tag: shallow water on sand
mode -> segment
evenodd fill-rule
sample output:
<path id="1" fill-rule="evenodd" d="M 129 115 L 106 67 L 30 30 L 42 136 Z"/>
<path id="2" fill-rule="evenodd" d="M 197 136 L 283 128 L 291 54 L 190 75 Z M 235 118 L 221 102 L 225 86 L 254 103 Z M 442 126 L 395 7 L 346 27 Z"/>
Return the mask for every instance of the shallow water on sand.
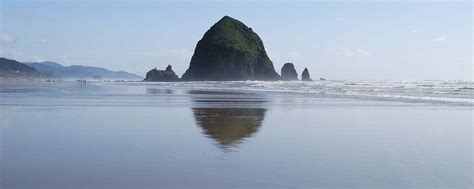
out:
<path id="1" fill-rule="evenodd" d="M 0 82 L 0 143 L 0 188 L 62 189 L 67 188 L 108 188 L 112 189 L 127 188 L 473 188 L 472 104 L 419 100 L 326 95 L 276 90 L 258 90 L 242 87 L 242 83 L 122 83 L 90 82 L 86 85 L 69 82 L 50 83 L 44 82 Z M 284 86 L 285 83 L 262 83 L 271 86 Z M 287 83 L 296 88 L 297 83 Z M 468 95 L 461 98 L 470 99 L 472 95 Z"/>

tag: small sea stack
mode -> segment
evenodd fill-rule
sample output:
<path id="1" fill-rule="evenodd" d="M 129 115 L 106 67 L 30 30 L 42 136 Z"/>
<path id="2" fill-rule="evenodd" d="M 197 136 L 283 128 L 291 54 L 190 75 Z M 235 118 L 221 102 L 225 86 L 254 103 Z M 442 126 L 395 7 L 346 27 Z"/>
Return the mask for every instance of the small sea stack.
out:
<path id="1" fill-rule="evenodd" d="M 281 69 L 281 79 L 284 80 L 298 80 L 298 75 L 294 67 L 293 63 L 285 63 Z"/>
<path id="2" fill-rule="evenodd" d="M 155 68 L 151 70 L 148 72 L 147 73 L 145 78 L 144 81 L 148 81 L 165 82 L 173 82 L 180 81 L 179 77 L 178 77 L 172 69 L 171 65 L 168 65 L 165 70 L 158 70 Z"/>
<path id="3" fill-rule="evenodd" d="M 302 73 L 301 78 L 302 81 L 312 81 L 311 77 L 310 76 L 309 72 L 307 68 L 305 68 Z"/>

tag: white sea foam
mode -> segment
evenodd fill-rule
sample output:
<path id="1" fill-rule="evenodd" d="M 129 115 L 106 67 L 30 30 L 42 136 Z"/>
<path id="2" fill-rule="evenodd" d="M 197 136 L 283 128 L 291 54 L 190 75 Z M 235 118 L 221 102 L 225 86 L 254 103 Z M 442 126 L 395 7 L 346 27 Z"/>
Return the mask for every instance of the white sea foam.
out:
<path id="1" fill-rule="evenodd" d="M 309 97 L 336 97 L 353 98 L 371 100 L 411 102 L 442 103 L 446 103 L 465 106 L 474 106 L 474 82 L 470 81 L 346 81 L 329 80 L 312 82 L 292 81 L 226 81 L 222 82 L 218 81 L 194 82 L 91 82 L 84 86 L 78 86 L 75 82 L 43 83 L 1 83 L 0 97 L 5 96 L 16 96 L 21 94 L 54 95 L 143 95 L 143 88 L 151 88 L 154 90 L 171 90 L 178 89 L 182 91 L 195 90 L 213 90 L 220 91 L 225 90 L 248 91 L 263 94 L 282 96 L 285 98 L 300 98 L 292 94 L 303 95 Z"/>
<path id="2" fill-rule="evenodd" d="M 214 81 L 202 82 L 161 83 L 157 85 L 172 85 L 172 87 L 202 89 L 223 89 L 265 92 L 294 93 L 301 93 L 311 95 L 342 97 L 369 98 L 373 99 L 386 100 L 414 101 L 438 103 L 453 103 L 465 105 L 474 105 L 474 82 L 468 81 L 354 81 L 334 80 L 332 81 L 316 81 L 312 82 L 290 81 L 276 81 L 272 82 L 264 81 L 236 81 L 216 82 Z"/>

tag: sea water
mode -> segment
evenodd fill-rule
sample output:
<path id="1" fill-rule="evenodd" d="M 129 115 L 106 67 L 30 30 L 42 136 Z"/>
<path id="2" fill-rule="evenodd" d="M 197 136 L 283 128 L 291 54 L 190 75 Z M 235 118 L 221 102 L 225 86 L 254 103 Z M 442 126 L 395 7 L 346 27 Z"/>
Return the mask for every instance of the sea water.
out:
<path id="1" fill-rule="evenodd" d="M 74 82 L 0 82 L 0 189 L 23 188 L 47 189 L 62 188 L 250 188 L 473 188 L 472 153 L 474 83 L 466 81 L 348 81 L 272 82 L 243 81 L 239 82 L 188 82 L 170 83 L 128 82 L 89 82 L 85 84 Z"/>

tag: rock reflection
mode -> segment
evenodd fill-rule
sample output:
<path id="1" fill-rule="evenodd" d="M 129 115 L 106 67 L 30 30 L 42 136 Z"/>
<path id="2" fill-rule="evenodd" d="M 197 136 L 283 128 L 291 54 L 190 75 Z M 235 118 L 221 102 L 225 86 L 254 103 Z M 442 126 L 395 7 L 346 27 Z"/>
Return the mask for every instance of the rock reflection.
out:
<path id="1" fill-rule="evenodd" d="M 261 126 L 265 116 L 266 109 L 252 108 L 192 108 L 195 117 L 196 123 L 202 128 L 205 135 L 217 141 L 222 148 L 228 148 L 239 144 L 242 139 L 249 137 L 256 133 Z"/>
<path id="2" fill-rule="evenodd" d="M 203 129 L 203 134 L 207 137 L 214 139 L 217 143 L 218 146 L 226 151 L 233 147 L 237 146 L 246 138 L 252 137 L 259 129 L 263 122 L 266 110 L 263 106 L 265 99 L 260 96 L 256 96 L 255 94 L 235 92 L 211 91 L 190 91 L 192 102 L 199 107 L 192 108 L 196 124 Z"/>
<path id="3" fill-rule="evenodd" d="M 149 94 L 155 94 L 153 95 L 160 94 L 173 94 L 173 90 L 169 89 L 165 89 L 151 88 L 146 88 L 146 93 Z"/>

